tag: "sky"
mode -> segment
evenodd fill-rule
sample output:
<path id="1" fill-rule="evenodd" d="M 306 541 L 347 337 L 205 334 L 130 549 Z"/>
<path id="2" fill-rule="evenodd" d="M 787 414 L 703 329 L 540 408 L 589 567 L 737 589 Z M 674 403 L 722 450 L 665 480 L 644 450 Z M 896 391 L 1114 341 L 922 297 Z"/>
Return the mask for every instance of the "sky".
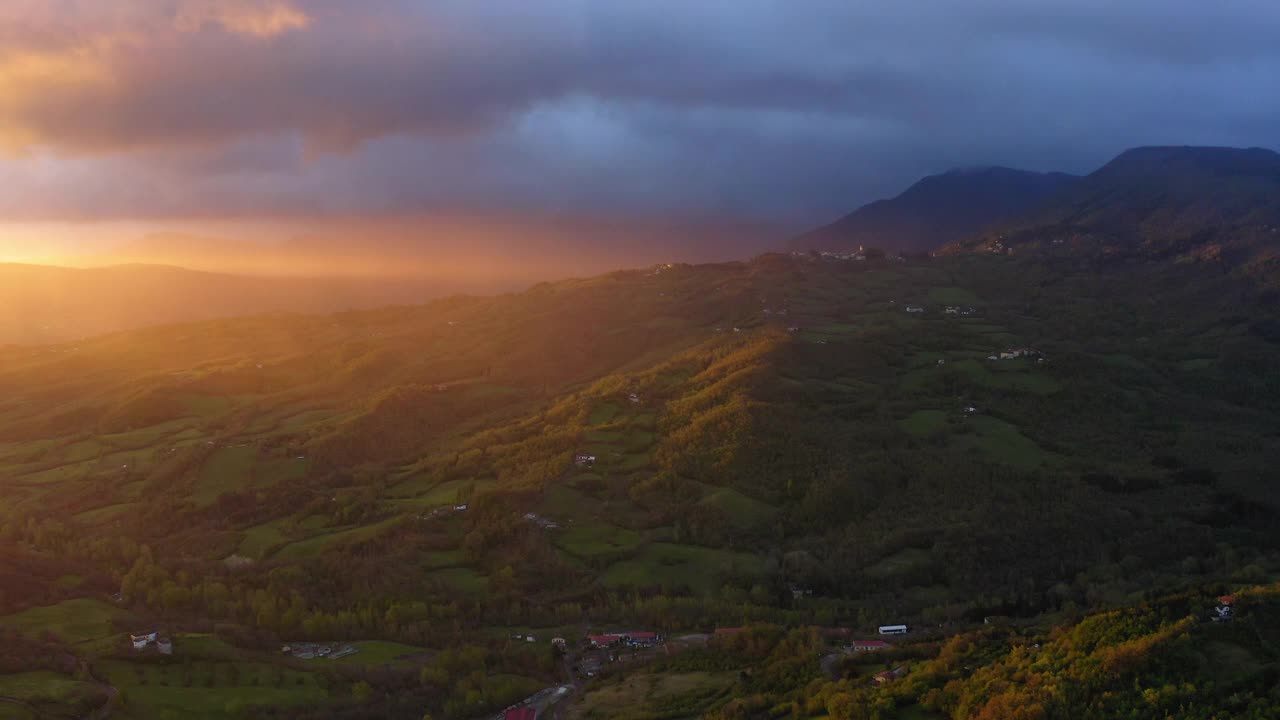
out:
<path id="1" fill-rule="evenodd" d="M 0 17 L 0 259 L 40 259 L 128 244 L 155 249 L 175 237 L 222 243 L 288 241 L 420 243 L 465 252 L 467 244 L 536 254 L 558 245 L 566 255 L 607 257 L 610 262 L 741 253 L 835 218 L 870 200 L 895 194 L 921 176 L 958 166 L 995 165 L 1086 173 L 1127 147 L 1150 144 L 1280 145 L 1280 5 L 1271 0 L 965 0 L 699 0 L 3 0 Z"/>

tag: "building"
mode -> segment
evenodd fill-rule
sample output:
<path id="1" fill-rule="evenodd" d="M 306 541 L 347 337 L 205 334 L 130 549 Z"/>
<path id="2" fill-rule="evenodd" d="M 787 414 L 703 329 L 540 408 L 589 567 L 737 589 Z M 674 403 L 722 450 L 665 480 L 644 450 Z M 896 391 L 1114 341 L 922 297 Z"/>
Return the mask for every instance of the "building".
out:
<path id="1" fill-rule="evenodd" d="M 504 720 L 536 720 L 537 714 L 535 708 L 524 706 L 526 707 L 510 708 L 505 711 Z"/>
<path id="2" fill-rule="evenodd" d="M 598 649 L 610 647 L 617 644 L 622 641 L 623 636 L 619 634 L 604 634 L 600 635 L 589 635 L 588 640 L 593 647 Z"/>
<path id="3" fill-rule="evenodd" d="M 908 626 L 904 625 L 888 625 L 878 627 L 878 633 L 881 635 L 903 635 L 908 634 Z"/>
<path id="4" fill-rule="evenodd" d="M 1229 622 L 1234 619 L 1233 608 L 1234 596 L 1223 596 L 1218 599 L 1219 605 L 1214 609 L 1214 613 L 1210 619 L 1215 622 Z"/>
<path id="5" fill-rule="evenodd" d="M 597 458 L 593 455 L 587 454 L 576 454 L 574 460 L 575 465 L 580 466 L 589 466 L 593 465 Z"/>
<path id="6" fill-rule="evenodd" d="M 627 642 L 632 645 L 646 647 L 658 644 L 662 638 L 655 632 L 641 631 L 643 632 L 631 632 L 626 635 Z"/>
<path id="7" fill-rule="evenodd" d="M 154 632 L 140 634 L 131 634 L 131 642 L 133 647 L 137 652 L 145 649 L 151 644 L 156 642 L 158 638 L 158 633 Z"/>
<path id="8" fill-rule="evenodd" d="M 879 640 L 855 640 L 850 647 L 851 652 L 872 652 L 887 649 L 891 647 L 889 643 Z"/>
<path id="9" fill-rule="evenodd" d="M 897 679 L 897 674 L 893 671 L 887 670 L 876 673 L 873 677 L 873 682 L 877 685 L 884 685 Z"/>
<path id="10" fill-rule="evenodd" d="M 173 644 L 170 638 L 164 637 L 166 638 L 158 638 L 156 642 L 157 649 L 161 655 L 173 655 Z"/>
<path id="11" fill-rule="evenodd" d="M 907 305 L 905 309 L 906 313 L 922 313 L 925 311 L 924 307 L 917 305 Z"/>

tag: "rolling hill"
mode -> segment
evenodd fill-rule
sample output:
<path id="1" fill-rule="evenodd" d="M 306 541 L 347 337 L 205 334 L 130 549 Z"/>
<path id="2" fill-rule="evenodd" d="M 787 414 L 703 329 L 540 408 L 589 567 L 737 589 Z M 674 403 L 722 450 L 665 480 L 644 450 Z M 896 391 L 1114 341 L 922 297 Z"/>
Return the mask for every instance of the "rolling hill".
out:
<path id="1" fill-rule="evenodd" d="M 691 707 L 742 718 L 793 702 L 808 716 L 858 717 L 850 707 L 881 708 L 881 717 L 1009 716 L 1014 703 L 1055 703 L 1067 716 L 1087 716 L 1092 688 L 1123 704 L 1266 712 L 1274 659 L 1272 591 L 1246 590 L 1240 633 L 1199 622 L 1214 594 L 1269 583 L 1280 569 L 1279 422 L 1280 315 L 1266 284 L 1231 267 L 1155 251 L 1112 263 L 1018 251 L 854 261 L 796 253 L 709 265 L 663 265 L 537 285 L 522 293 L 346 312 L 209 319 L 0 351 L 0 557 L 8 570 L 0 599 L 0 688 L 69 716 L 120 691 L 119 717 L 481 717 L 564 681 L 585 649 L 572 643 L 564 663 L 546 640 L 639 627 L 694 638 L 717 627 L 752 626 L 740 639 L 645 664 L 635 680 L 588 684 L 578 712 L 650 687 L 653 714 Z M 926 628 L 882 659 L 841 661 L 812 626 L 866 634 L 891 621 Z M 132 652 L 126 634 L 153 627 L 176 636 L 174 658 Z M 298 641 L 358 650 L 339 662 L 280 655 Z M 901 685 L 870 686 L 888 661 L 909 671 Z M 1175 690 L 1138 688 L 1133 668 L 1170 680 Z M 1221 686 L 1184 688 L 1186 679 L 1212 664 Z M 1030 673 L 1036 692 L 1010 689 Z"/>
<path id="2" fill-rule="evenodd" d="M 1064 173 L 1039 173 L 1000 167 L 953 170 L 924 178 L 896 197 L 872 202 L 828 225 L 813 230 L 793 239 L 789 245 L 792 250 L 819 250 L 850 251 L 862 246 L 879 248 L 890 251 L 925 251 L 965 238 L 987 227 L 1020 215 L 1071 184 L 1075 177 Z"/>

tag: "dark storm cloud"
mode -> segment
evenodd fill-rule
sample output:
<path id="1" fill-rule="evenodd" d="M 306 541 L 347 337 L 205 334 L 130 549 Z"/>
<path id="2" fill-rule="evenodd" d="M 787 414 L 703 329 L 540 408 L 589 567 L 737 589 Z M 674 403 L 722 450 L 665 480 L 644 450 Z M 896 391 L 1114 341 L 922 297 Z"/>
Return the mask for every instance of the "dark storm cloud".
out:
<path id="1" fill-rule="evenodd" d="M 0 178 L 9 188 L 0 205 L 11 217 L 192 216 L 228 214 L 393 213 L 448 208 L 481 211 L 607 211 L 819 220 L 949 166 L 987 163 L 1082 172 L 1130 145 L 1157 143 L 1275 145 L 1280 95 L 1270 89 L 1280 74 L 1280 7 L 1271 2 L 1026 2 L 1015 0 L 868 2 L 720 2 L 545 0 L 536 3 L 392 0 L 143 0 L 107 4 L 18 0 L 0 15 L 0 141 L 18 155 L 0 162 Z"/>

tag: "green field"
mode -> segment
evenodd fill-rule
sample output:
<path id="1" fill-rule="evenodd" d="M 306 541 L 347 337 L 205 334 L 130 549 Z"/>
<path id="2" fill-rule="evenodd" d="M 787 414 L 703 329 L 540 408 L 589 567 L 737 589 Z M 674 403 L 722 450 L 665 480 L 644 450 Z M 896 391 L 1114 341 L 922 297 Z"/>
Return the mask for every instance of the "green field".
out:
<path id="1" fill-rule="evenodd" d="M 888 577 L 905 573 L 930 564 L 932 562 L 930 551 L 916 548 L 907 548 L 887 557 L 883 558 L 873 565 L 866 568 L 863 572 L 872 577 Z"/>
<path id="2" fill-rule="evenodd" d="M 0 625 L 30 634 L 53 633 L 68 643 L 77 644 L 108 638 L 115 634 L 110 621 L 120 613 L 115 607 L 101 601 L 83 598 L 65 601 L 56 605 L 32 608 L 15 614 L 0 618 Z"/>
<path id="3" fill-rule="evenodd" d="M 63 703 L 73 700 L 83 693 L 94 691 L 94 686 L 57 673 L 46 671 L 35 671 L 12 674 L 0 674 L 0 697 L 12 698 L 35 704 L 52 703 Z"/>
<path id="4" fill-rule="evenodd" d="M 244 531 L 244 536 L 239 547 L 239 553 L 247 557 L 258 559 L 264 557 L 269 550 L 286 542 L 288 538 L 282 528 L 288 520 L 280 519 L 252 527 Z"/>
<path id="5" fill-rule="evenodd" d="M 198 476 L 197 484 L 190 496 L 198 505 L 205 506 L 212 504 L 223 493 L 237 491 L 249 486 L 253 467 L 259 451 L 253 446 L 219 448 L 203 465 Z"/>
<path id="6" fill-rule="evenodd" d="M 489 588 L 489 579 L 472 569 L 465 568 L 448 568 L 430 571 L 424 576 L 430 581 L 437 582 L 452 592 L 460 593 L 466 595 L 479 595 L 487 592 Z"/>
<path id="7" fill-rule="evenodd" d="M 134 508 L 139 507 L 142 503 L 128 502 L 109 505 L 82 512 L 75 515 L 76 519 L 87 524 L 95 524 L 112 521 Z"/>
<path id="8" fill-rule="evenodd" d="M 555 544 L 570 553 L 584 558 L 630 551 L 636 549 L 643 539 L 637 532 L 600 522 L 582 522 L 563 530 L 556 536 Z"/>
<path id="9" fill-rule="evenodd" d="M 414 658 L 420 658 L 427 652 L 424 648 L 400 643 L 383 641 L 364 641 L 351 643 L 352 647 L 359 649 L 358 653 L 333 660 L 333 663 L 359 665 L 411 665 L 419 661 Z"/>
<path id="10" fill-rule="evenodd" d="M 229 660 L 235 658 L 238 652 L 235 648 L 216 636 L 205 633 L 182 633 L 173 636 L 174 649 L 176 657 L 186 657 L 216 660 Z"/>
<path id="11" fill-rule="evenodd" d="M 401 521 L 400 517 L 394 517 L 375 523 L 316 535 L 312 537 L 287 544 L 271 555 L 277 559 L 296 559 L 316 556 L 326 548 L 337 544 L 357 542 L 372 538 Z"/>
<path id="12" fill-rule="evenodd" d="M 610 422 L 617 416 L 620 411 L 620 407 L 615 403 L 611 402 L 606 402 L 598 405 L 591 411 L 587 419 L 587 424 L 593 426 L 602 425 Z"/>
<path id="13" fill-rule="evenodd" d="M 733 525 L 746 528 L 755 527 L 768 522 L 776 517 L 777 509 L 768 504 L 749 497 L 732 488 L 717 488 L 712 490 L 700 500 L 698 504 L 716 508 L 722 511 Z"/>
<path id="14" fill-rule="evenodd" d="M 1033 441 L 1021 433 L 1018 428 L 1002 420 L 986 416 L 979 416 L 968 419 L 969 424 L 974 430 L 973 434 L 961 436 L 960 441 L 962 445 L 975 449 L 994 461 L 1025 470 L 1031 470 L 1039 468 L 1053 460 L 1053 456 L 1042 449 Z"/>
<path id="15" fill-rule="evenodd" d="M 938 410 L 917 410 L 899 423 L 903 430 L 916 437 L 929 437 L 946 431 L 948 425 L 946 412 Z"/>
<path id="16" fill-rule="evenodd" d="M 219 720 L 244 717 L 251 707 L 258 705 L 280 707 L 322 703 L 328 695 L 317 683 L 313 674 L 261 663 L 197 661 L 178 665 L 149 665 L 113 660 L 99 664 L 104 679 L 120 689 L 124 703 L 117 716 L 134 720 Z"/>
<path id="17" fill-rule="evenodd" d="M 958 306 L 966 305 L 971 306 L 979 304 L 980 300 L 974 293 L 966 289 L 958 287 L 933 287 L 928 291 L 928 302 L 941 305 Z"/>
<path id="18" fill-rule="evenodd" d="M 753 577 L 763 570 L 763 560 L 757 555 L 697 546 L 665 543 L 653 543 L 644 547 L 634 558 L 618 562 L 610 566 L 601 577 L 601 583 L 608 587 L 688 587 L 699 593 L 708 593 L 715 589 L 724 578 L 732 576 Z"/>

